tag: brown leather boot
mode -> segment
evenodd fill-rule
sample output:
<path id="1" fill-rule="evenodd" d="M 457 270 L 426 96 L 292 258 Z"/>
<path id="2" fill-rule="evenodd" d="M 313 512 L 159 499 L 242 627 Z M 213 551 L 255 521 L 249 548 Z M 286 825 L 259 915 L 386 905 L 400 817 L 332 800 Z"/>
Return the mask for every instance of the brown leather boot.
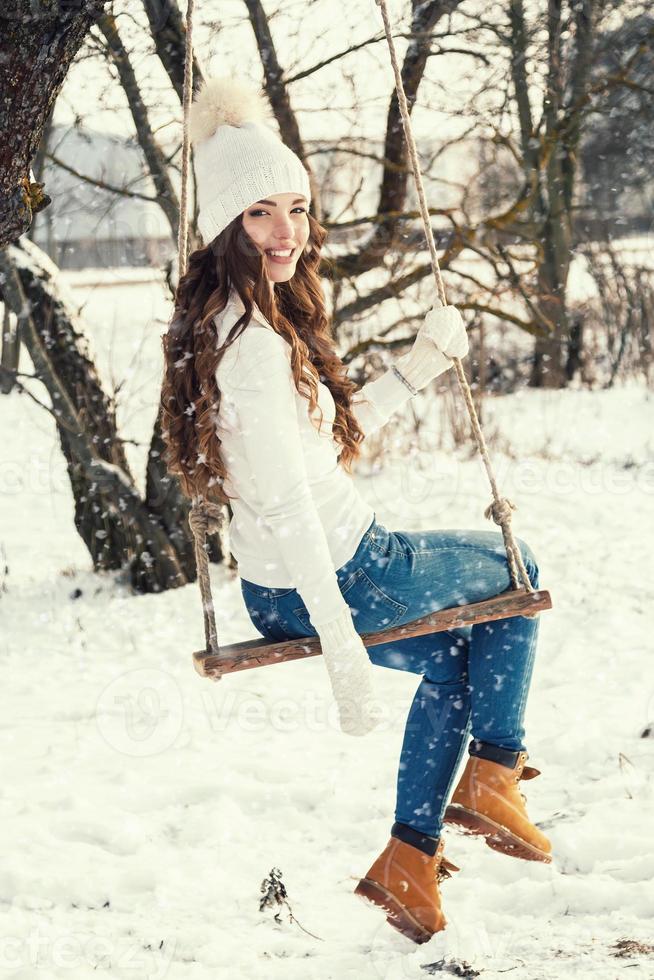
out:
<path id="1" fill-rule="evenodd" d="M 447 921 L 441 909 L 439 886 L 441 881 L 460 869 L 443 857 L 444 840 L 439 839 L 434 856 L 392 836 L 386 847 L 356 887 L 355 894 L 373 903 L 386 912 L 387 922 L 416 943 L 420 944 L 428 941 L 433 934 L 444 929 Z"/>
<path id="2" fill-rule="evenodd" d="M 444 817 L 444 822 L 459 825 L 466 833 L 485 835 L 487 845 L 500 852 L 524 859 L 551 863 L 551 844 L 547 837 L 532 824 L 527 814 L 525 804 L 526 799 L 519 789 L 519 780 L 530 779 L 540 774 L 539 770 L 525 765 L 527 753 L 521 752 L 513 768 L 476 756 L 470 756 Z"/>

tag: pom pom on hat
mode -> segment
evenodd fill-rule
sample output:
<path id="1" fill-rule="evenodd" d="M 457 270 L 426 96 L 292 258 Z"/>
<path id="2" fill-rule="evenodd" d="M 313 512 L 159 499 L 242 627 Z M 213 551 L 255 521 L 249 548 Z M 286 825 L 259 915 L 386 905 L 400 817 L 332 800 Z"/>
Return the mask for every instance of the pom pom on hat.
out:
<path id="1" fill-rule="evenodd" d="M 239 127 L 246 123 L 265 121 L 266 115 L 266 105 L 261 93 L 250 86 L 229 77 L 209 78 L 200 89 L 191 106 L 189 120 L 189 130 L 191 141 L 195 145 L 213 136 L 219 127 L 225 125 Z"/>

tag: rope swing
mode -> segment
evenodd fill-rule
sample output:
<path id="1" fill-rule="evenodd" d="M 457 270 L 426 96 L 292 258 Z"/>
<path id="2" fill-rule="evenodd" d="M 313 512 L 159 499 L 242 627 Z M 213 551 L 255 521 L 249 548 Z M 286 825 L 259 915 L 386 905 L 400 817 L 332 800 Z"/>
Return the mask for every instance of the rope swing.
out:
<path id="1" fill-rule="evenodd" d="M 210 502 L 199 496 L 193 501 L 189 515 L 189 523 L 194 539 L 194 548 L 198 582 L 202 598 L 206 651 L 217 658 L 220 654 L 210 578 L 209 563 L 206 540 L 208 534 L 219 532 L 224 520 L 222 506 Z M 182 107 L 183 111 L 183 126 L 180 213 L 178 232 L 178 282 L 187 270 L 188 260 L 188 191 L 190 164 L 190 143 L 189 120 L 192 98 L 193 76 L 193 28 L 194 0 L 187 0 L 185 52 Z"/>
<path id="2" fill-rule="evenodd" d="M 511 511 L 517 508 L 509 499 L 500 497 L 496 480 L 469 386 L 460 359 L 455 357 L 453 361 L 462 394 L 464 398 L 479 451 L 483 460 L 491 487 L 493 500 L 484 512 L 484 516 L 501 526 L 513 589 L 521 588 L 519 578 L 527 591 L 534 591 L 511 528 Z M 443 306 L 447 305 L 443 283 L 434 240 L 408 107 L 390 24 L 386 0 L 375 0 L 380 7 L 392 65 L 395 76 L 396 90 L 414 178 L 419 200 L 424 231 L 429 247 L 431 264 L 438 295 Z"/>
<path id="3" fill-rule="evenodd" d="M 460 387 L 470 419 L 472 429 L 491 486 L 492 500 L 483 513 L 501 527 L 512 588 L 498 596 L 484 601 L 438 611 L 402 626 L 362 636 L 362 642 L 367 646 L 518 615 L 533 616 L 552 605 L 549 591 L 533 589 L 519 548 L 513 535 L 511 512 L 517 508 L 512 501 L 500 495 L 471 392 L 460 359 L 455 357 L 453 361 Z M 247 641 L 220 648 L 218 642 L 206 540 L 208 534 L 220 531 L 224 521 L 223 507 L 198 496 L 193 501 L 189 516 L 189 524 L 194 537 L 197 572 L 204 617 L 205 649 L 192 654 L 195 668 L 201 675 L 219 679 L 222 674 L 267 664 L 320 655 L 320 642 L 316 636 L 273 643 L 265 639 Z M 429 247 L 431 266 L 439 299 L 443 306 L 447 305 L 402 78 L 392 34 L 386 0 L 376 0 L 381 12 L 395 79 L 395 85 L 413 174 L 417 191 L 425 236 Z M 187 0 L 184 84 L 183 89 L 183 138 L 178 256 L 179 278 L 185 273 L 188 259 L 188 220 L 187 209 L 190 156 L 189 118 L 192 92 L 194 0 Z"/>

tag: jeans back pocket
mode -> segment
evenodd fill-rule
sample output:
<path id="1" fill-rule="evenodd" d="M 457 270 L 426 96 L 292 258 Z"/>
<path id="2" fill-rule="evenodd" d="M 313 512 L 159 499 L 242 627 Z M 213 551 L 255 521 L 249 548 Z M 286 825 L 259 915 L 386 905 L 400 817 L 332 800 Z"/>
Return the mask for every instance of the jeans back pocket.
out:
<path id="1" fill-rule="evenodd" d="M 295 590 L 276 590 L 258 586 L 254 586 L 241 580 L 241 591 L 248 614 L 252 623 L 265 639 L 275 642 L 280 642 L 288 638 L 287 633 L 278 613 L 278 601 Z"/>
<path id="2" fill-rule="evenodd" d="M 376 632 L 393 627 L 407 611 L 408 606 L 393 599 L 375 584 L 362 567 L 358 567 L 340 588 L 341 593 L 350 608 L 355 629 L 360 634 Z M 308 634 L 317 635 L 312 625 L 307 608 L 303 606 L 293 610 L 294 615 L 299 619 Z"/>

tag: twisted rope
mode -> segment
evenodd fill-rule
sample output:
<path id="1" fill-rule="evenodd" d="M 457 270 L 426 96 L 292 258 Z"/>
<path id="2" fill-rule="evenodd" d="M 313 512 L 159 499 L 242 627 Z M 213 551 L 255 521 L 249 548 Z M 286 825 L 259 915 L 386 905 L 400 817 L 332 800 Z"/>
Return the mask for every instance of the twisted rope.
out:
<path id="1" fill-rule="evenodd" d="M 508 499 L 500 496 L 496 480 L 473 400 L 472 393 L 459 358 L 453 358 L 455 370 L 470 418 L 479 451 L 484 463 L 491 487 L 493 500 L 483 513 L 485 517 L 492 520 L 501 527 L 513 589 L 521 588 L 520 579 L 528 592 L 534 591 L 511 527 L 511 511 L 516 509 L 516 505 Z M 381 11 L 395 79 L 397 95 L 414 178 L 418 195 L 425 234 L 429 248 L 432 269 L 440 301 L 445 307 L 446 303 L 445 291 L 437 255 L 409 113 L 408 107 L 390 24 L 386 0 L 375 0 Z"/>
<path id="2" fill-rule="evenodd" d="M 211 586 L 206 535 L 220 531 L 224 520 L 222 507 L 199 496 L 194 500 L 187 519 L 194 538 L 194 549 L 199 587 L 202 601 L 206 650 L 208 654 L 218 656 L 220 652 L 218 641 L 214 606 Z M 190 164 L 190 144 L 189 119 L 192 97 L 193 69 L 193 26 L 194 0 L 188 0 L 186 15 L 185 59 L 182 104 L 183 127 L 180 208 L 180 216 L 178 232 L 178 281 L 185 274 L 188 262 L 188 191 Z M 220 673 L 214 673 L 215 678 L 219 679 Z"/>
<path id="3" fill-rule="evenodd" d="M 180 207 L 180 216 L 178 232 L 178 281 L 186 271 L 188 258 L 188 189 L 190 162 L 190 149 L 189 118 L 192 96 L 193 66 L 193 24 L 194 0 L 187 0 L 185 52 L 185 59 L 182 102 L 183 118 L 183 132 Z"/>
<path id="4" fill-rule="evenodd" d="M 211 587 L 208 555 L 206 540 L 208 534 L 220 531 L 224 518 L 222 506 L 199 498 L 193 504 L 189 513 L 188 522 L 194 537 L 195 555 L 198 582 L 202 600 L 206 649 L 208 653 L 219 657 L 220 651 L 218 642 L 214 606 Z"/>

